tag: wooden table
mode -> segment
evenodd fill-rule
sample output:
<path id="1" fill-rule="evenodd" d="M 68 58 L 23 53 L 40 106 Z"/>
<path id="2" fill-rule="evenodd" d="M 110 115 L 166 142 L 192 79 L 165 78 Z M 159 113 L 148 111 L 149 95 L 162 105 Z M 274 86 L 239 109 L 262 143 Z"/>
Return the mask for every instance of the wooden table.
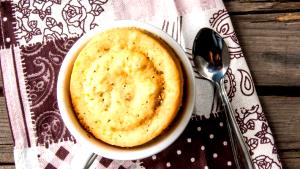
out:
<path id="1" fill-rule="evenodd" d="M 300 2 L 287 2 L 265 1 L 264 2 L 252 0 L 229 1 L 224 3 L 230 13 L 236 32 L 239 38 L 255 82 L 257 91 L 261 101 L 265 113 L 268 119 L 276 141 L 284 168 L 296 169 L 300 169 L 300 72 Z M 2 82 L 1 80 L 0 94 L 0 168 L 14 168 L 13 147 L 13 143 L 9 126 L 3 93 Z"/>

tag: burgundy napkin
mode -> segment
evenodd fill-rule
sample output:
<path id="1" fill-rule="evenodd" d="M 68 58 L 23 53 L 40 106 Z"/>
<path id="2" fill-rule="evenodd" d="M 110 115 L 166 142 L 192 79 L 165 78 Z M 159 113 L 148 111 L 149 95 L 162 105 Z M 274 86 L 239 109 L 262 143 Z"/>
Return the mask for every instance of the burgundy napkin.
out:
<path id="1" fill-rule="evenodd" d="M 194 37 L 199 29 L 203 27 L 210 27 L 217 31 L 225 40 L 229 47 L 231 62 L 225 81 L 227 93 L 234 108 L 239 126 L 249 147 L 252 160 L 257 169 L 273 169 L 282 168 L 276 149 L 273 137 L 258 99 L 250 73 L 229 17 L 228 13 L 221 0 L 176 0 L 172 1 L 148 0 L 90 0 L 86 1 L 74 0 L 67 1 L 61 0 L 16 0 L 12 1 L 1 1 L 0 12 L 1 16 L 0 25 L 1 69 L 3 74 L 4 90 L 14 142 L 14 155 L 16 168 L 43 168 L 47 169 L 64 168 L 72 168 L 78 158 L 85 150 L 74 138 L 66 128 L 61 118 L 56 99 L 56 84 L 58 72 L 65 55 L 78 38 L 88 31 L 113 20 L 128 19 L 138 20 L 155 25 L 171 35 L 186 51 L 188 58 L 192 60 L 191 49 Z M 98 156 L 91 168 L 206 168 L 235 168 L 224 116 L 218 96 L 212 85 L 196 73 L 197 96 L 194 114 L 187 128 L 176 142 L 162 152 L 145 159 L 126 161 L 113 160 Z"/>

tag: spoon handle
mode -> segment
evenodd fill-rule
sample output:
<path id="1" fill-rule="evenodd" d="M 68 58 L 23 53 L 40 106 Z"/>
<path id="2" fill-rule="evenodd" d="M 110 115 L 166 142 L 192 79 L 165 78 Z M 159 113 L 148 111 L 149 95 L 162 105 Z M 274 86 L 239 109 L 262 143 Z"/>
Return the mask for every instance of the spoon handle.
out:
<path id="1" fill-rule="evenodd" d="M 92 154 L 91 155 L 86 163 L 84 167 L 84 169 L 89 169 L 90 167 L 93 163 L 97 157 L 97 154 L 94 153 Z"/>
<path id="2" fill-rule="evenodd" d="M 233 109 L 230 102 L 229 101 L 225 87 L 224 82 L 224 78 L 222 78 L 216 85 L 219 91 L 222 102 L 224 107 L 227 120 L 229 135 L 233 152 L 234 157 L 237 168 L 248 169 L 254 169 L 252 161 L 249 154 L 248 149 L 244 141 L 242 133 L 241 133 L 238 125 L 235 118 Z"/>

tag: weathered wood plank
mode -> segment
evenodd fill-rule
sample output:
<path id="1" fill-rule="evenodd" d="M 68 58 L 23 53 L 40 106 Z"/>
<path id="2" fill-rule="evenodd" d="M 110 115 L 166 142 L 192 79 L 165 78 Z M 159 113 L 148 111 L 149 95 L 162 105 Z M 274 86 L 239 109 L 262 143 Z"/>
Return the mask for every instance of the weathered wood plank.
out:
<path id="1" fill-rule="evenodd" d="M 262 97 L 264 96 L 260 97 L 263 109 L 268 120 L 275 138 L 278 149 L 283 151 L 290 150 L 300 150 L 300 132 L 299 128 L 300 120 L 300 97 L 284 97 L 268 96 Z"/>
<path id="2" fill-rule="evenodd" d="M 300 59 L 299 55 L 300 51 L 300 22 L 279 22 L 275 19 L 286 14 L 279 13 L 277 14 L 265 14 L 245 15 L 231 16 L 232 20 L 241 45 L 244 51 L 244 53 L 254 77 L 256 85 L 267 85 L 296 86 L 300 86 Z"/>
<path id="3" fill-rule="evenodd" d="M 288 169 L 299 169 L 300 163 L 300 158 L 293 158 L 289 159 L 282 159 L 283 167 L 283 168 Z"/>
<path id="4" fill-rule="evenodd" d="M 11 164 L 12 165 L 5 165 L 7 164 L 3 165 L 1 163 L 0 169 L 15 169 L 15 166 Z"/>
<path id="5" fill-rule="evenodd" d="M 5 101 L 4 97 L 0 97 L 0 134 L 0 144 L 13 144 L 12 139 L 12 135 L 10 130 L 8 118 L 8 114 L 5 112 L 7 111 L 6 108 Z"/>
<path id="6" fill-rule="evenodd" d="M 300 7 L 300 2 L 277 2 L 271 1 L 265 2 L 259 1 L 261 2 L 249 2 L 243 1 L 245 2 L 237 1 L 229 1 L 225 2 L 226 9 L 231 13 L 236 13 L 240 14 L 245 13 L 249 13 L 268 12 L 284 12 L 299 11 Z"/>
<path id="7" fill-rule="evenodd" d="M 13 154 L 13 144 L 11 132 L 9 125 L 9 122 L 6 108 L 5 104 L 5 100 L 4 97 L 0 97 L 0 137 L 0 163 L 14 163 Z M 5 167 L 7 167 L 6 165 Z"/>
<path id="8" fill-rule="evenodd" d="M 283 166 L 283 168 L 292 169 L 298 169 L 300 165 L 300 150 L 288 150 L 290 151 L 283 152 L 279 152 L 280 156 Z"/>
<path id="9" fill-rule="evenodd" d="M 298 150 L 286 150 L 279 152 L 282 157 L 282 159 L 289 159 L 296 158 L 300 158 L 300 149 L 296 149 Z"/>
<path id="10" fill-rule="evenodd" d="M 11 144 L 0 144 L 0 163 L 14 163 L 13 149 L 13 145 Z"/>

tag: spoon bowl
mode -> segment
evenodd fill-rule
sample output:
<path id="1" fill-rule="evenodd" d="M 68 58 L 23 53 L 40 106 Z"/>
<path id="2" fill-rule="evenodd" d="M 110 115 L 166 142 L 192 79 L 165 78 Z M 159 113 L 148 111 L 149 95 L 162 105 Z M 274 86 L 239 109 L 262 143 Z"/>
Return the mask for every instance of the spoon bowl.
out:
<path id="1" fill-rule="evenodd" d="M 197 34 L 194 41 L 193 48 L 194 62 L 198 72 L 199 73 L 204 77 L 209 80 L 213 82 L 216 82 L 221 80 L 225 75 L 230 63 L 230 57 L 227 55 L 229 54 L 228 49 L 226 44 L 220 35 L 208 28 L 202 28 Z"/>

